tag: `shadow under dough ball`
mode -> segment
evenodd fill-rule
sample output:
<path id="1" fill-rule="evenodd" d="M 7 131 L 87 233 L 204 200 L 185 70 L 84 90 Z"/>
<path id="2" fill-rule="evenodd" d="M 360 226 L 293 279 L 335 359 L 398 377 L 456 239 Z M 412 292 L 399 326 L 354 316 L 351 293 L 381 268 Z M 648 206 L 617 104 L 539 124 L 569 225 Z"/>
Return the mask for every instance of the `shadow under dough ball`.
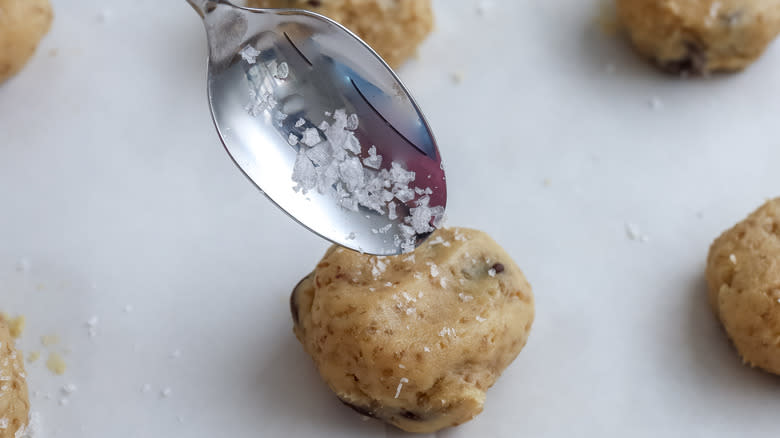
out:
<path id="1" fill-rule="evenodd" d="M 3 376 L 0 380 L 0 421 L 6 427 L 0 427 L 0 438 L 15 438 L 22 435 L 27 426 L 30 407 L 22 354 L 15 349 L 15 344 L 5 320 L 0 315 L 0 376 Z"/>
<path id="2" fill-rule="evenodd" d="M 0 83 L 4 81 L 21 70 L 34 53 L 40 41 L 48 31 L 52 22 L 53 14 L 49 0 L 0 0 Z"/>
<path id="3" fill-rule="evenodd" d="M 411 254 L 389 257 L 369 256 L 335 246 L 330 248 L 314 270 L 295 287 L 290 300 L 295 334 L 315 363 L 320 375 L 342 402 L 363 415 L 382 420 L 407 431 L 429 433 L 466 422 L 482 411 L 487 391 L 526 344 L 534 317 L 534 301 L 531 287 L 518 267 L 504 250 L 483 232 L 463 228 L 439 229 Z"/>
<path id="4" fill-rule="evenodd" d="M 259 8 L 295 8 L 309 10 L 331 18 L 348 28 L 369 44 L 391 67 L 396 68 L 416 54 L 417 48 L 433 29 L 433 14 L 430 0 L 396 0 L 388 2 L 387 0 L 247 0 L 247 6 Z"/>
<path id="5" fill-rule="evenodd" d="M 710 249 L 707 261 L 706 279 L 708 283 L 710 304 L 745 363 L 772 373 L 780 375 L 780 197 L 766 203 L 752 214 L 716 239 Z"/>
<path id="6" fill-rule="evenodd" d="M 664 70 L 674 73 L 704 74 L 721 71 L 737 71 L 743 69 L 759 58 L 769 44 L 780 32 L 780 1 L 776 0 L 616 0 L 618 16 L 622 25 L 636 49 L 641 55 L 651 60 Z"/>

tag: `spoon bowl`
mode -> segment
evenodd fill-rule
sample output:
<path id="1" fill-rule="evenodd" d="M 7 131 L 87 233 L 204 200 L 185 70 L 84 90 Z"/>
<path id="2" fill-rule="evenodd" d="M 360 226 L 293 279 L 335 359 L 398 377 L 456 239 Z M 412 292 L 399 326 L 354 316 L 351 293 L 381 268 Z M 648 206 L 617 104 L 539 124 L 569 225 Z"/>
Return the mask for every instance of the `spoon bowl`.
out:
<path id="1" fill-rule="evenodd" d="M 208 101 L 218 133 L 228 153 L 244 174 L 278 206 L 307 228 L 334 243 L 369 254 L 392 255 L 411 250 L 428 236 L 442 216 L 446 202 L 445 176 L 437 146 L 427 122 L 407 90 L 386 63 L 368 46 L 344 27 L 320 15 L 302 10 L 241 8 L 226 1 L 187 0 L 203 18 L 208 38 Z M 366 192 L 365 187 L 354 189 L 370 179 L 383 184 L 380 203 L 357 202 Z M 415 174 L 405 173 L 413 199 L 407 190 L 397 189 L 390 169 L 396 167 Z M 320 178 L 316 188 L 301 182 L 329 169 L 333 178 Z M 414 213 L 421 203 L 426 211 L 416 217 L 417 226 L 412 226 Z M 356 175 L 355 164 L 363 164 L 365 175 Z M 330 164 L 322 165 L 323 151 L 329 155 Z M 323 141 L 317 151 L 311 151 L 317 140 Z M 332 146 L 337 142 L 345 143 L 341 149 Z M 306 157 L 315 156 L 311 167 Z M 380 156 L 381 164 L 369 159 Z M 431 228 L 421 225 L 427 218 Z"/>

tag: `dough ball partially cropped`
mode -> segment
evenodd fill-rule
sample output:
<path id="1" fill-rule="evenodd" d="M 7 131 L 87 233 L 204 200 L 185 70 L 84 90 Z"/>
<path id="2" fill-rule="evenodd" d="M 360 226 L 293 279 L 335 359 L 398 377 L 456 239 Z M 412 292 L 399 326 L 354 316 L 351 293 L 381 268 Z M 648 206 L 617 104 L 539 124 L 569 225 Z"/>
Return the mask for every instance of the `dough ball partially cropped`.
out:
<path id="1" fill-rule="evenodd" d="M 301 0 L 247 0 L 248 6 L 259 8 L 293 8 L 304 9 L 324 15 L 340 23 L 352 31 L 365 41 L 375 50 L 394 68 L 399 66 L 405 61 L 415 55 L 417 48 L 433 29 L 433 14 L 430 0 Z"/>
<path id="2" fill-rule="evenodd" d="M 30 406 L 22 355 L 16 349 L 7 324 L 4 318 L 0 316 L 0 438 L 16 438 L 20 436 L 27 426 Z"/>
<path id="3" fill-rule="evenodd" d="M 759 58 L 769 44 L 780 32 L 780 3 L 776 0 L 616 0 L 619 18 L 639 53 L 653 61 L 663 69 L 675 73 L 686 72 L 698 74 L 720 71 L 735 71 L 743 69 Z"/>
<path id="4" fill-rule="evenodd" d="M 531 287 L 518 267 L 504 250 L 484 233 L 475 230 L 453 228 L 438 230 L 412 254 L 389 257 L 367 256 L 338 247 L 331 247 L 312 273 L 303 279 L 293 291 L 291 302 L 295 334 L 313 359 L 322 377 L 342 402 L 365 415 L 380 419 L 409 432 L 431 432 L 468 421 L 482 411 L 487 391 L 526 344 L 534 317 L 534 302 Z"/>
<path id="5" fill-rule="evenodd" d="M 710 304 L 745 362 L 774 374 L 780 374 L 780 197 L 767 203 L 715 240 L 709 251 L 706 275 L 709 288 Z"/>
<path id="6" fill-rule="evenodd" d="M 49 0 L 0 0 L 0 82 L 4 81 L 21 70 L 34 53 L 39 42 L 48 31 L 50 27 L 53 15 Z"/>

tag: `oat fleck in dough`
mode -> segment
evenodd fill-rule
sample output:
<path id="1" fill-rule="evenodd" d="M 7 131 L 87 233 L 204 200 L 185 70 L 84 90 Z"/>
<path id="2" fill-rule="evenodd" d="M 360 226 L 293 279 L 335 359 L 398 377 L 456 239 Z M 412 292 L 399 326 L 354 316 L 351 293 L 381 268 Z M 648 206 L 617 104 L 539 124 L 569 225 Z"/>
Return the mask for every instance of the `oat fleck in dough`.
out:
<path id="1" fill-rule="evenodd" d="M 49 0 L 0 0 L 0 83 L 17 73 L 33 55 L 39 42 L 48 31 L 53 17 L 52 9 Z"/>
<path id="2" fill-rule="evenodd" d="M 709 302 L 746 364 L 780 375 L 780 197 L 766 203 L 756 211 L 715 240 L 709 251 L 706 275 L 709 288 Z"/>
<path id="3" fill-rule="evenodd" d="M 295 8 L 306 9 L 326 16 L 338 22 L 357 34 L 382 56 L 394 68 L 398 67 L 405 61 L 415 55 L 418 46 L 433 29 L 433 14 L 430 0 L 270 0 L 248 0 L 247 6 L 261 8 Z"/>
<path id="4" fill-rule="evenodd" d="M 534 302 L 531 287 L 518 267 L 501 247 L 484 233 L 476 230 L 452 228 L 438 230 L 412 254 L 389 257 L 368 256 L 334 246 L 329 249 L 314 271 L 298 284 L 291 295 L 291 307 L 296 335 L 315 362 L 320 374 L 342 402 L 362 414 L 385 421 L 407 431 L 428 433 L 466 422 L 482 411 L 486 392 L 525 345 L 534 317 Z"/>
<path id="5" fill-rule="evenodd" d="M 27 425 L 30 407 L 22 354 L 17 351 L 6 320 L 0 316 L 0 438 L 14 438 L 22 434 Z"/>
<path id="6" fill-rule="evenodd" d="M 652 60 L 662 68 L 673 73 L 685 72 L 699 74 L 720 71 L 739 71 L 755 61 L 780 31 L 780 0 L 616 0 L 619 18 L 639 53 Z"/>

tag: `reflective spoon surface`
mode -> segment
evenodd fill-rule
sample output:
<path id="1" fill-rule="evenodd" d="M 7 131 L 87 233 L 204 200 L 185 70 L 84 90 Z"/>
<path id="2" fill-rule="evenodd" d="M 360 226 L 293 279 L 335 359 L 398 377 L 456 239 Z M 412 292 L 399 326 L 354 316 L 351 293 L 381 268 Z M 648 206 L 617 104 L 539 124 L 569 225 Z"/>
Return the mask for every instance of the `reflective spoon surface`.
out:
<path id="1" fill-rule="evenodd" d="M 370 254 L 392 255 L 411 250 L 426 239 L 443 214 L 447 196 L 444 171 L 435 139 L 421 111 L 396 75 L 378 55 L 350 31 L 323 16 L 302 10 L 241 8 L 226 1 L 187 0 L 204 20 L 208 41 L 208 99 L 213 119 L 224 147 L 243 173 L 279 207 L 311 231 L 339 245 Z M 354 151 L 341 156 L 342 164 L 331 166 L 339 183 L 306 191 L 292 178 L 297 164 L 306 169 L 299 176 L 326 169 L 302 158 L 311 156 L 314 141 L 303 142 L 316 133 L 329 149 L 335 135 L 347 138 L 344 148 Z M 393 166 L 415 173 L 407 191 L 394 184 L 398 178 L 385 180 L 383 188 L 361 189 L 358 195 L 338 186 L 353 185 L 378 173 L 364 163 L 387 170 L 383 175 L 396 175 Z M 386 204 L 369 208 L 354 201 L 367 193 L 383 198 Z M 356 157 L 369 173 L 357 176 L 343 161 L 355 164 Z M 329 132 L 328 127 L 338 125 L 339 116 L 350 115 L 346 129 Z"/>

